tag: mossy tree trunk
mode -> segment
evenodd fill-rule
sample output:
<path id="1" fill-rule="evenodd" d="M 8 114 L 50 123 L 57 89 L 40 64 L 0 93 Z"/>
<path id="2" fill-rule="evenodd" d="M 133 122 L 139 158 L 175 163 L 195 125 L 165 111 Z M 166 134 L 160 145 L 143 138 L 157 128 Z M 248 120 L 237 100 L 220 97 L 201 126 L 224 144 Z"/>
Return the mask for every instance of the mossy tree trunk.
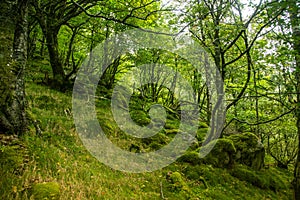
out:
<path id="1" fill-rule="evenodd" d="M 1 94 L 0 101 L 0 131 L 10 134 L 22 134 L 26 129 L 27 124 L 25 108 L 26 107 L 25 94 L 25 85 L 24 74 L 27 58 L 27 40 L 28 24 L 27 20 L 28 12 L 28 0 L 18 0 L 17 2 L 13 1 L 9 1 L 1 2 L 0 23 L 2 26 L 0 27 L 1 49 L 0 55 L 1 59 L 0 66 L 1 64 L 0 75 L 0 90 Z"/>
<path id="2" fill-rule="evenodd" d="M 52 86 L 55 88 L 61 89 L 63 87 L 66 80 L 63 63 L 59 55 L 60 55 L 58 45 L 58 34 L 59 28 L 43 27 L 43 31 L 46 38 L 47 47 L 48 49 L 51 66 L 52 66 L 53 78 Z"/>

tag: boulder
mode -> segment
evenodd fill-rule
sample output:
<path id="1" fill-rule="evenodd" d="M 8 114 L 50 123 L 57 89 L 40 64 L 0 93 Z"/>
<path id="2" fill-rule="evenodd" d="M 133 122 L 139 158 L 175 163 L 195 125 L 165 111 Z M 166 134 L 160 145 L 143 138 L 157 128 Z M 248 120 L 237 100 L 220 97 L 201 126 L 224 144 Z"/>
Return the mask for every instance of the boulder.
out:
<path id="1" fill-rule="evenodd" d="M 229 168 L 233 165 L 234 161 L 233 157 L 236 151 L 235 147 L 232 141 L 228 139 L 224 138 L 223 138 L 212 141 L 203 147 L 202 147 L 201 151 L 204 152 L 211 150 L 202 160 L 202 163 L 206 164 L 210 164 L 215 167 L 224 168 Z M 211 145 L 215 146 L 211 149 L 211 146 Z"/>
<path id="2" fill-rule="evenodd" d="M 231 135 L 227 137 L 228 139 L 232 140 L 235 146 L 236 150 L 234 157 L 235 162 L 242 164 L 244 164 L 256 170 L 260 170 L 263 166 L 264 164 L 265 150 L 263 144 L 261 143 L 256 135 L 252 133 L 247 132 L 245 133 Z"/>
<path id="3" fill-rule="evenodd" d="M 265 150 L 262 144 L 259 140 L 257 136 L 252 133 L 243 133 L 237 134 L 232 135 L 212 141 L 206 145 L 202 147 L 201 152 L 206 152 L 212 150 L 202 159 L 202 163 L 211 165 L 215 167 L 224 168 L 231 168 L 234 163 L 238 163 L 246 165 L 250 167 L 255 170 L 259 170 L 263 167 L 264 163 Z M 213 149 L 211 150 L 212 145 L 214 145 Z"/>

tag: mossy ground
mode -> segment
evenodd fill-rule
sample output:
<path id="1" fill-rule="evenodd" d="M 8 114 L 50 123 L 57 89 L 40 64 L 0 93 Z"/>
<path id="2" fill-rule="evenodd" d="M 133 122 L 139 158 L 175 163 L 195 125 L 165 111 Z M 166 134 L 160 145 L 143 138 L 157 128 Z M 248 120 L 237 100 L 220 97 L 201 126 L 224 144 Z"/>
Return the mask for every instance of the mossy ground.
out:
<path id="1" fill-rule="evenodd" d="M 236 169 L 225 169 L 217 168 L 207 165 L 178 161 L 163 169 L 150 173 L 133 174 L 116 171 L 104 165 L 91 156 L 82 144 L 76 132 L 71 113 L 71 93 L 61 93 L 44 86 L 29 81 L 27 85 L 27 97 L 30 116 L 37 122 L 37 126 L 41 129 L 41 133 L 36 132 L 36 128 L 32 124 L 29 131 L 14 142 L 1 143 L 0 150 L 0 199 L 15 199 L 26 200 L 38 195 L 32 193 L 37 184 L 50 183 L 58 184 L 60 192 L 59 199 L 143 199 L 185 199 L 281 199 L 292 199 L 290 184 L 293 174 L 287 170 L 283 171 L 276 168 L 271 168 L 256 172 L 244 166 L 240 166 Z M 133 142 L 144 150 L 151 150 L 150 143 L 154 149 L 168 142 L 168 138 L 160 136 L 151 140 L 149 144 L 142 140 L 133 140 L 120 131 L 113 120 L 110 110 L 110 103 L 106 100 L 98 100 L 97 105 L 98 117 L 108 136 L 114 143 L 127 150 Z M 175 135 L 179 126 L 175 120 L 167 119 L 167 128 L 160 133 Z M 173 182 L 167 178 L 170 172 L 175 173 Z M 186 160 L 191 161 L 193 154 Z M 56 187 L 52 190 L 58 191 Z"/>

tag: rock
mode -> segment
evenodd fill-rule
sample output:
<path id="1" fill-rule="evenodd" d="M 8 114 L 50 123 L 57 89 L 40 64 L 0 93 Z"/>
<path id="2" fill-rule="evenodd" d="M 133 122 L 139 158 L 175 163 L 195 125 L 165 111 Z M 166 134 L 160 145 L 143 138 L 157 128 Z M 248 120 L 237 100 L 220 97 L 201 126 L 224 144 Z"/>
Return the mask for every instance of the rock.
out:
<path id="1" fill-rule="evenodd" d="M 256 170 L 260 170 L 263 167 L 264 163 L 265 150 L 262 143 L 261 143 L 256 135 L 252 133 L 246 132 L 247 133 L 237 134 L 231 135 L 227 137 L 228 139 L 232 140 L 235 146 L 236 150 L 234 157 L 235 162 L 239 163 L 244 164 Z"/>
<path id="2" fill-rule="evenodd" d="M 211 151 L 202 159 L 202 163 L 206 164 L 210 164 L 215 167 L 226 168 L 231 168 L 234 163 L 238 163 L 246 165 L 252 168 L 252 169 L 259 170 L 263 167 L 264 163 L 265 150 L 262 144 L 259 140 L 257 136 L 252 133 L 243 133 L 231 135 L 227 137 L 215 140 L 202 147 L 201 151 L 205 152 L 210 150 L 211 145 L 215 145 Z"/>
<path id="3" fill-rule="evenodd" d="M 201 151 L 206 152 L 206 149 L 210 151 L 211 145 L 215 145 L 211 151 L 202 159 L 201 159 L 204 164 L 210 164 L 214 166 L 215 167 L 224 168 L 229 168 L 233 165 L 234 161 L 233 158 L 236 152 L 235 146 L 231 140 L 225 138 L 221 138 L 211 142 L 206 145 L 207 146 L 202 147 Z"/>

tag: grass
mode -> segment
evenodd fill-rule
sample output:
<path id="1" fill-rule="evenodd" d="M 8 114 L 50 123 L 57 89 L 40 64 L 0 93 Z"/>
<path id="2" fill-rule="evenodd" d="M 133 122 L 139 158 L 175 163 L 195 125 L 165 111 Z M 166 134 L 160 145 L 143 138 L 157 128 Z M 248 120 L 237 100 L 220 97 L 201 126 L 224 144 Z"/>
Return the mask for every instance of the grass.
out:
<path id="1" fill-rule="evenodd" d="M 134 174 L 117 171 L 104 165 L 91 156 L 82 144 L 76 132 L 71 113 L 71 93 L 62 93 L 32 82 L 27 83 L 27 97 L 29 109 L 28 113 L 36 122 L 37 126 L 41 129 L 41 133 L 36 132 L 36 128 L 32 125 L 27 133 L 17 139 L 1 139 L 0 148 L 0 199 L 41 199 L 34 193 L 36 184 L 43 183 L 51 183 L 48 185 L 59 185 L 59 197 L 51 196 L 45 199 L 105 199 L 109 200 L 114 199 L 162 199 L 162 198 L 171 200 L 176 199 L 225 199 L 292 199 L 290 185 L 292 174 L 288 170 L 284 171 L 271 167 L 260 172 L 254 172 L 240 165 L 235 171 L 213 167 L 208 165 L 190 164 L 182 161 L 174 163 L 166 168 L 149 173 Z M 99 119 L 104 126 L 107 133 L 114 143 L 127 150 L 130 141 L 146 149 L 142 140 L 133 141 L 119 130 L 113 122 L 112 115 L 108 112 L 110 104 L 106 100 L 98 102 L 97 110 Z M 168 119 L 168 134 L 174 129 L 178 129 L 177 122 Z M 177 182 L 167 178 L 170 173 L 176 173 Z M 261 187 L 265 180 L 269 187 Z M 276 183 L 270 178 L 274 176 L 278 179 Z M 260 180 L 262 184 L 256 184 L 255 179 Z M 281 187 L 271 187 L 279 183 Z"/>

